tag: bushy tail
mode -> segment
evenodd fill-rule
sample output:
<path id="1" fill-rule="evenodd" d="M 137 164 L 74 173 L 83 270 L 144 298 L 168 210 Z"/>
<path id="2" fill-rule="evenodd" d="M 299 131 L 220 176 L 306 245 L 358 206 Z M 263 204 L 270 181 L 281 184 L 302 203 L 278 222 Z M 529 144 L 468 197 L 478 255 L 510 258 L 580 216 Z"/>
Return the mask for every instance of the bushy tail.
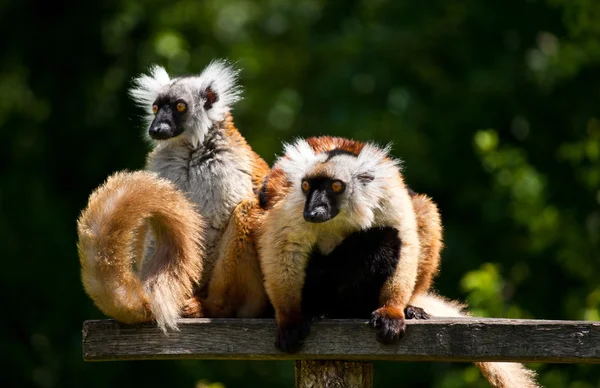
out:
<path id="1" fill-rule="evenodd" d="M 192 203 L 168 181 L 160 178 L 155 173 L 139 171 L 117 173 L 108 178 L 106 182 L 91 194 L 87 207 L 82 213 L 77 223 L 79 256 L 82 270 L 82 282 L 87 293 L 105 314 L 124 323 L 138 323 L 155 319 L 159 327 L 165 332 L 167 328 L 176 329 L 176 320 L 179 316 L 184 302 L 191 296 L 195 283 L 200 279 L 202 267 L 202 246 L 201 237 L 203 222 Z M 148 230 L 155 243 L 148 257 L 142 259 L 144 241 Z"/>
<path id="2" fill-rule="evenodd" d="M 475 365 L 482 373 L 494 388 L 540 388 L 536 381 L 536 373 L 526 368 L 521 364 L 517 363 L 497 362 L 476 362 Z M 430 293 L 422 293 L 414 296 L 410 304 L 422 308 L 430 315 L 434 317 L 464 317 L 469 315 L 463 312 L 465 306 L 461 304 Z"/>

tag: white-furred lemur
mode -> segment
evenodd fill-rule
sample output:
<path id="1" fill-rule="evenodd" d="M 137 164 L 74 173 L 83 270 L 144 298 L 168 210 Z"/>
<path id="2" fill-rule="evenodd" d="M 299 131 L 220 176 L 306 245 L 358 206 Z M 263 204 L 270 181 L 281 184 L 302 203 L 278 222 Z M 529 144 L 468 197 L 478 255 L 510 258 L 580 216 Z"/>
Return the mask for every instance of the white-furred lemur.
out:
<path id="1" fill-rule="evenodd" d="M 154 146 L 147 160 L 147 169 L 157 175 L 155 184 L 147 174 L 145 184 L 154 185 L 151 195 L 139 185 L 139 177 L 135 174 L 122 174 L 101 189 L 105 195 L 93 194 L 78 223 L 80 258 L 85 289 L 104 313 L 124 322 L 132 323 L 155 319 L 161 328 L 176 328 L 176 319 L 181 315 L 192 317 L 219 316 L 260 317 L 268 306 L 254 240 L 254 231 L 264 212 L 258 204 L 256 194 L 270 167 L 251 148 L 235 126 L 230 112 L 231 106 L 240 99 L 240 89 L 237 84 L 238 71 L 225 61 L 212 61 L 200 75 L 171 78 L 162 67 L 154 66 L 149 74 L 136 77 L 130 94 L 137 104 L 145 110 L 148 124 L 147 136 Z M 130 291 L 128 282 L 104 284 L 107 276 L 118 279 L 133 261 L 141 267 L 136 274 L 130 268 L 125 277 L 140 276 L 142 286 Z M 184 228 L 173 223 L 174 219 L 160 215 L 184 210 L 195 221 Z M 161 293 L 154 292 L 144 277 L 146 266 L 161 275 Z M 184 237 L 203 244 L 203 250 L 194 254 L 172 243 Z M 136 247 L 131 250 L 114 250 L 108 245 L 116 234 L 122 237 L 121 245 Z M 121 222 L 133 209 L 144 215 L 131 222 Z M 173 190 L 157 177 L 168 181 L 185 196 L 174 200 Z M 170 276 L 173 267 L 184 270 L 187 280 Z M 185 223 L 186 217 L 176 220 Z M 141 294 L 143 298 L 129 298 Z M 193 233 L 183 237 L 180 233 Z"/>
<path id="2" fill-rule="evenodd" d="M 463 306 L 428 292 L 434 276 L 438 271 L 442 237 L 441 222 L 436 204 L 426 196 L 412 192 L 405 184 L 397 161 L 389 156 L 389 149 L 341 138 L 320 137 L 301 140 L 285 147 L 285 155 L 276 161 L 259 194 L 261 204 L 268 212 L 262 225 L 259 238 L 260 256 L 267 292 L 275 310 L 278 327 L 275 346 L 284 351 L 296 351 L 309 331 L 309 319 L 316 316 L 335 318 L 370 318 L 370 324 L 377 329 L 377 339 L 384 343 L 395 343 L 405 330 L 404 318 L 425 319 L 429 316 L 464 317 Z M 497 388 L 536 387 L 535 374 L 517 363 L 476 363 L 490 383 Z"/>

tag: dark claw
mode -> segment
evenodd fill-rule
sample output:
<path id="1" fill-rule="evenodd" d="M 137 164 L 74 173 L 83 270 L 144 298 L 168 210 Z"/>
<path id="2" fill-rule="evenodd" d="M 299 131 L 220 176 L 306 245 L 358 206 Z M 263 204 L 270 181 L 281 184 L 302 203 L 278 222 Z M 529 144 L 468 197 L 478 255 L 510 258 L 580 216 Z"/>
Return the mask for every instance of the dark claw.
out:
<path id="1" fill-rule="evenodd" d="M 383 315 L 377 310 L 371 314 L 370 326 L 377 329 L 377 340 L 384 344 L 392 344 L 397 343 L 400 338 L 404 335 L 406 326 L 403 318 L 390 318 Z"/>
<path id="2" fill-rule="evenodd" d="M 422 308 L 410 305 L 405 308 L 404 312 L 405 316 L 406 319 L 410 319 L 423 320 L 430 319 L 430 317 Z"/>
<path id="3" fill-rule="evenodd" d="M 283 352 L 290 353 L 298 351 L 301 347 L 303 342 L 310 330 L 309 319 L 303 318 L 299 323 L 286 325 L 287 326 L 278 327 L 275 343 L 276 348 L 277 348 Z"/>

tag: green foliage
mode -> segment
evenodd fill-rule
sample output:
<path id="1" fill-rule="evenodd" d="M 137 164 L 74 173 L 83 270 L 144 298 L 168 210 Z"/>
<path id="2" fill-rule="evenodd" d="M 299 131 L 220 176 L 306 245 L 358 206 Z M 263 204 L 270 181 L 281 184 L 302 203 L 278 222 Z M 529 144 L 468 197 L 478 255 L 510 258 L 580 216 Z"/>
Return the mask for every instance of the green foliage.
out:
<path id="1" fill-rule="evenodd" d="M 0 57 L 0 109 L 2 182 L 0 188 L 0 235 L 4 265 L 0 277 L 0 289 L 6 297 L 1 332 L 4 381 L 16 381 L 18 386 L 50 387 L 159 386 L 217 387 L 290 386 L 293 380 L 293 366 L 287 362 L 128 362 L 92 364 L 81 362 L 81 321 L 102 316 L 82 290 L 75 244 L 75 221 L 90 192 L 115 170 L 142 168 L 148 147 L 142 140 L 142 121 L 126 93 L 131 78 L 153 63 L 163 64 L 173 75 L 199 71 L 214 57 L 228 57 L 241 66 L 245 99 L 235 108 L 236 123 L 258 153 L 271 162 L 284 142 L 299 136 L 330 134 L 394 144 L 394 152 L 405 161 L 406 179 L 415 190 L 428 193 L 440 204 L 446 229 L 442 273 L 435 286 L 441 294 L 466 301 L 477 315 L 558 319 L 600 319 L 600 59 L 600 2 L 593 0 L 470 1 L 466 0 L 403 1 L 241 0 L 173 1 L 137 0 L 60 3 L 26 0 L 0 3 L 0 28 L 4 40 Z M 467 364 L 429 363 L 376 363 L 376 386 L 485 387 L 482 377 Z M 579 388 L 600 386 L 600 370 L 586 365 L 535 365 L 545 386 Z"/>

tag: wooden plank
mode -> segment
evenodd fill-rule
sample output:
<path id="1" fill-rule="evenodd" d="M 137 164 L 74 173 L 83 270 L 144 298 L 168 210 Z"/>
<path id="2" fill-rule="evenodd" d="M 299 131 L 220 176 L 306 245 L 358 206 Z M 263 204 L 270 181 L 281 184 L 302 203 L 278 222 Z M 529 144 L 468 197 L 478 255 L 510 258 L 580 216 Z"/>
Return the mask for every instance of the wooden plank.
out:
<path id="1" fill-rule="evenodd" d="M 179 321 L 179 331 L 165 335 L 152 324 L 136 325 L 123 325 L 111 320 L 85 321 L 83 328 L 83 359 L 89 361 L 149 359 L 292 360 L 318 359 L 343 360 L 445 361 L 495 361 L 569 363 L 600 363 L 600 322 L 458 318 L 448 319 L 439 318 L 423 321 L 407 321 L 407 335 L 396 345 L 386 346 L 376 342 L 374 330 L 364 320 L 326 320 L 314 323 L 302 351 L 294 354 L 281 353 L 275 349 L 274 342 L 276 325 L 271 319 L 183 319 Z"/>
<path id="2" fill-rule="evenodd" d="M 332 387 L 341 388 L 373 388 L 373 365 L 365 362 L 341 361 L 319 361 L 304 360 L 295 362 L 295 388 L 328 388 Z"/>

